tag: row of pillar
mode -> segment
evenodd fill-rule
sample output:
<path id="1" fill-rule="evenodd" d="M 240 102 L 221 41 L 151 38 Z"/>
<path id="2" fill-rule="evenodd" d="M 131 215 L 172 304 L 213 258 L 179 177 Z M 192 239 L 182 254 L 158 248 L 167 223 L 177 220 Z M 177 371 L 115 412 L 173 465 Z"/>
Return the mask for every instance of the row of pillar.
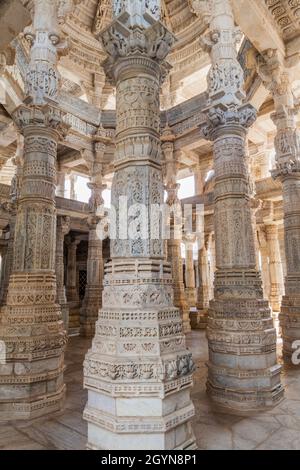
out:
<path id="1" fill-rule="evenodd" d="M 102 301 L 93 342 L 84 362 L 84 386 L 88 391 L 88 400 L 83 417 L 88 423 L 88 449 L 194 449 L 196 445 L 191 425 L 194 409 L 190 396 L 194 363 L 186 345 L 181 314 L 173 299 L 173 283 L 170 264 L 165 257 L 161 225 L 158 220 L 159 232 L 158 238 L 145 240 L 140 233 L 135 239 L 125 239 L 118 234 L 111 244 L 111 259 L 105 266 Z M 209 351 L 207 391 L 217 407 L 239 414 L 255 412 L 273 407 L 282 399 L 283 393 L 276 353 L 276 335 L 268 302 L 264 299 L 261 278 L 257 265 L 246 141 L 247 130 L 256 119 L 255 109 L 247 103 L 243 89 L 244 75 L 237 58 L 238 31 L 235 25 L 229 0 L 212 0 L 210 28 L 203 42 L 211 57 L 212 65 L 208 75 L 208 104 L 203 136 L 213 143 L 215 181 L 214 228 L 216 259 L 214 294 L 208 309 L 207 334 Z M 27 80 L 27 101 L 14 112 L 14 120 L 24 136 L 24 158 L 20 194 L 17 200 L 12 272 L 10 276 L 5 304 L 1 309 L 0 336 L 7 348 L 6 363 L 0 365 L 0 419 L 30 418 L 62 409 L 65 393 L 63 374 L 66 339 L 55 276 L 55 245 L 57 224 L 55 199 L 57 144 L 67 130 L 56 100 L 59 87 L 57 65 L 58 50 L 63 48 L 57 21 L 57 1 L 36 1 L 32 29 L 24 33 L 31 43 L 31 57 Z M 163 202 L 163 179 L 160 139 L 159 96 L 161 84 L 169 68 L 165 59 L 175 39 L 160 21 L 160 10 L 157 2 L 135 1 L 114 2 L 115 16 L 113 22 L 101 35 L 102 44 L 108 55 L 104 65 L 106 73 L 116 83 L 116 151 L 111 203 L 118 208 L 119 197 L 127 197 L 128 207 L 137 203 L 147 205 L 147 226 L 151 228 L 150 205 Z M 276 148 L 277 168 L 273 176 L 281 179 L 283 186 L 285 241 L 287 273 L 281 311 L 284 357 L 290 360 L 293 340 L 300 334 L 300 288 L 299 141 L 291 92 L 283 99 L 282 91 L 287 82 L 285 74 L 278 82 L 278 72 L 272 82 L 276 111 L 273 117 L 277 128 Z M 91 243 L 91 261 L 99 256 L 98 248 Z M 170 194 L 176 192 L 174 181 L 168 181 Z M 274 54 L 268 52 L 264 60 L 274 59 Z"/>

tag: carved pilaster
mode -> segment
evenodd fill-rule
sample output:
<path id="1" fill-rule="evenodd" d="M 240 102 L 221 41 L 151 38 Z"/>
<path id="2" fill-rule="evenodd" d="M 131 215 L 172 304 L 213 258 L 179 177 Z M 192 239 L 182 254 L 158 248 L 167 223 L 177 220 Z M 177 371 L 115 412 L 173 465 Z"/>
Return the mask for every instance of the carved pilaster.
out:
<path id="1" fill-rule="evenodd" d="M 128 210 L 143 205 L 148 237 L 140 232 L 137 225 L 137 236 L 124 238 L 119 234 L 111 243 L 111 261 L 105 267 L 103 303 L 96 326 L 96 332 L 91 349 L 86 356 L 84 371 L 84 384 L 88 391 L 88 402 L 83 416 L 88 422 L 88 447 L 94 449 L 186 449 L 195 447 L 190 421 L 194 410 L 188 394 L 191 385 L 193 364 L 190 353 L 186 350 L 180 312 L 173 303 L 171 268 L 164 260 L 163 244 L 160 220 L 154 221 L 160 232 L 149 238 L 151 205 L 163 202 L 163 188 L 160 141 L 159 96 L 162 75 L 168 68 L 164 61 L 174 38 L 156 18 L 159 14 L 158 1 L 127 1 L 115 2 L 115 15 L 119 15 L 101 36 L 108 58 L 105 65 L 106 71 L 116 82 L 117 119 L 115 163 L 115 172 L 112 187 L 112 204 L 116 209 L 117 227 L 123 212 L 118 209 L 120 196 L 127 197 Z M 139 220 L 136 211 L 130 220 Z M 134 438 L 138 432 L 139 440 Z"/>
<path id="2" fill-rule="evenodd" d="M 251 192 L 246 151 L 246 138 L 247 128 L 254 122 L 256 114 L 251 105 L 244 103 L 243 78 L 243 71 L 237 60 L 236 44 L 240 34 L 234 24 L 234 20 L 229 0 L 212 0 L 212 17 L 209 32 L 204 42 L 211 55 L 212 64 L 208 77 L 208 93 L 211 107 L 207 111 L 208 125 L 204 132 L 213 142 L 215 181 L 215 194 L 214 227 L 216 250 L 216 268 L 214 288 L 214 298 L 210 304 L 207 332 L 209 348 L 208 378 L 207 389 L 210 396 L 218 406 L 232 412 L 247 413 L 274 406 L 282 398 L 283 390 L 280 380 L 280 367 L 276 362 L 276 332 L 273 325 L 268 304 L 263 298 L 261 277 L 256 268 L 255 247 L 252 227 L 251 206 Z"/>

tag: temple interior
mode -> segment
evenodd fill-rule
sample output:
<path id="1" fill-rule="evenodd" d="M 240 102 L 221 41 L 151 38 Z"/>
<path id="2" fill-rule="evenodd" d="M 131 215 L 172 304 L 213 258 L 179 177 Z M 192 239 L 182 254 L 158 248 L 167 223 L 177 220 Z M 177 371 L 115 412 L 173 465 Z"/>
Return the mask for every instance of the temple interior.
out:
<path id="1" fill-rule="evenodd" d="M 94 450 L 300 449 L 300 0 L 0 0 L 0 449 Z"/>

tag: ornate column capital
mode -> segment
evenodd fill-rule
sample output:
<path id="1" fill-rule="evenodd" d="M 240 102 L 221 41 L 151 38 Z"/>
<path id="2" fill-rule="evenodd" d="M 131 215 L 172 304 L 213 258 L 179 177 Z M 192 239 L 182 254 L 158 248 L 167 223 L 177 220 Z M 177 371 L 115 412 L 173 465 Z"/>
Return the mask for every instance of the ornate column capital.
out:
<path id="1" fill-rule="evenodd" d="M 69 216 L 65 216 L 64 215 L 60 216 L 57 216 L 57 227 L 60 231 L 63 236 L 67 235 L 69 233 L 70 229 L 70 220 L 71 220 Z"/>
<path id="2" fill-rule="evenodd" d="M 152 67 L 155 67 L 155 72 L 158 65 L 160 66 L 161 78 L 164 78 L 165 73 L 169 70 L 170 66 L 164 61 L 175 41 L 174 35 L 166 28 L 164 24 L 157 20 L 155 16 L 151 15 L 137 15 L 141 20 L 132 20 L 132 17 L 127 11 L 123 10 L 121 15 L 114 19 L 113 23 L 98 36 L 104 49 L 107 53 L 108 57 L 103 64 L 105 70 L 110 79 L 115 80 L 122 69 L 126 69 L 134 64 L 136 68 L 146 66 L 149 70 L 149 61 L 153 61 Z M 127 8 L 134 8 L 134 2 L 128 3 Z M 150 2 L 143 2 L 148 4 Z"/>
<path id="3" fill-rule="evenodd" d="M 49 129 L 53 131 L 57 134 L 57 138 L 64 138 L 70 126 L 63 121 L 64 113 L 58 108 L 49 104 L 39 106 L 30 104 L 21 104 L 14 112 L 13 115 L 14 122 L 22 133 L 26 130 L 35 129 L 38 127 L 40 130 L 44 129 L 49 133 Z"/>
<path id="4" fill-rule="evenodd" d="M 33 103 L 39 105 L 44 104 L 49 100 L 56 101 L 60 84 L 60 75 L 57 68 L 57 60 L 58 56 L 66 53 L 68 49 L 68 45 L 63 36 L 60 30 L 59 22 L 61 23 L 66 16 L 73 4 L 70 0 L 34 0 L 33 19 L 32 25 L 24 29 L 24 37 L 29 43 L 31 48 L 30 55 L 30 62 L 25 82 L 25 92 L 27 96 L 31 97 Z"/>
<path id="5" fill-rule="evenodd" d="M 250 104 L 247 103 L 243 105 L 228 107 L 221 104 L 212 107 L 207 110 L 207 121 L 203 128 L 204 136 L 209 140 L 214 140 L 221 135 L 230 133 L 244 137 L 247 130 L 256 120 L 257 112 L 255 108 Z"/>
<path id="6" fill-rule="evenodd" d="M 236 45 L 240 41 L 241 35 L 239 30 L 235 25 L 230 0 L 211 0 L 211 18 L 209 31 L 200 41 L 203 49 L 210 53 L 212 64 L 207 77 L 208 83 L 208 107 L 206 111 L 208 121 L 204 129 L 204 134 L 206 138 L 214 140 L 221 134 L 223 129 L 227 132 L 231 132 L 244 137 L 245 130 L 252 125 L 256 118 L 256 110 L 249 104 L 242 104 L 245 98 L 244 85 L 244 73 L 242 68 L 237 59 L 237 52 Z"/>

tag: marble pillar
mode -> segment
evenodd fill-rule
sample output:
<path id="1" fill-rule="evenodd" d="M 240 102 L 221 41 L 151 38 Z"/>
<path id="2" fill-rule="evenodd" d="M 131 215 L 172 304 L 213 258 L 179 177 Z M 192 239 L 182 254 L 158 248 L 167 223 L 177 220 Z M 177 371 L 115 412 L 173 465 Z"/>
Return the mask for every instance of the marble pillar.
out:
<path id="1" fill-rule="evenodd" d="M 56 229 L 55 195 L 57 143 L 65 128 L 62 122 L 62 116 L 55 101 L 58 90 L 59 79 L 56 67 L 57 59 L 57 49 L 61 43 L 57 23 L 56 3 L 49 0 L 42 2 L 36 0 L 32 27 L 26 30 L 25 36 L 31 43 L 31 56 L 26 83 L 27 102 L 18 107 L 13 116 L 15 123 L 24 136 L 24 161 L 21 187 L 17 207 L 14 246 L 13 267 L 9 282 L 6 303 L 1 309 L 0 330 L 0 339 L 6 343 L 7 363 L 0 366 L 0 420 L 31 418 L 61 410 L 64 402 L 65 388 L 63 377 L 66 337 L 61 316 L 61 311 L 56 299 L 55 255 Z"/>
<path id="2" fill-rule="evenodd" d="M 15 166 L 15 173 L 12 179 L 11 184 L 10 201 L 7 208 L 10 212 L 9 229 L 9 237 L 7 245 L 7 249 L 5 257 L 5 261 L 0 293 L 0 305 L 5 305 L 6 301 L 10 275 L 12 274 L 13 260 L 14 239 L 15 233 L 15 228 L 17 208 L 17 202 L 20 195 L 20 192 L 22 180 L 22 174 L 24 159 L 23 160 L 24 144 L 24 139 L 22 135 L 18 133 L 17 138 L 17 148 L 16 153 L 12 160 L 12 161 Z"/>
<path id="3" fill-rule="evenodd" d="M 84 385 L 88 390 L 88 401 L 83 414 L 88 423 L 88 449 L 161 449 L 187 449 L 196 448 L 190 420 L 195 411 L 190 398 L 193 364 L 191 355 L 186 348 L 180 311 L 173 304 L 171 268 L 164 260 L 161 226 L 157 212 L 150 218 L 151 206 L 163 203 L 163 184 L 161 164 L 159 96 L 162 73 L 169 69 L 164 60 L 173 42 L 173 37 L 159 20 L 159 10 L 157 2 L 134 2 L 126 0 L 114 3 L 116 19 L 101 35 L 103 45 L 108 54 L 108 58 L 104 65 L 106 72 L 116 83 L 116 149 L 114 162 L 115 170 L 112 186 L 112 204 L 116 209 L 117 228 L 125 213 L 119 207 L 119 197 L 126 198 L 129 215 L 129 227 L 135 220 L 137 229 L 132 235 L 124 236 L 118 230 L 116 238 L 111 240 L 111 260 L 105 266 L 103 303 L 96 326 L 95 338 L 84 362 Z M 142 224 L 147 226 L 147 234 L 139 231 Z M 159 227 L 159 233 L 148 233 Z M 139 217 L 140 210 L 145 216 Z M 121 228 L 123 232 L 125 221 Z"/>
<path id="4" fill-rule="evenodd" d="M 209 295 L 210 275 L 209 270 L 208 249 L 208 238 L 209 237 L 205 236 L 203 245 L 198 250 L 198 271 L 199 285 L 197 289 L 197 301 L 196 305 L 197 311 L 195 321 L 191 324 L 192 328 L 205 329 L 207 325 L 208 314 L 209 300 Z"/>
<path id="5" fill-rule="evenodd" d="M 273 312 L 280 312 L 281 299 L 283 294 L 283 274 L 282 267 L 278 234 L 278 226 L 275 224 L 268 225 L 265 226 L 266 235 L 266 239 L 269 253 L 269 262 L 270 284 L 270 290 L 269 301 L 272 308 Z"/>
<path id="6" fill-rule="evenodd" d="M 286 269 L 287 274 L 285 278 L 285 294 L 282 299 L 280 314 L 280 322 L 282 330 L 283 344 L 283 356 L 286 363 L 294 365 L 292 359 L 293 353 L 297 347 L 295 341 L 299 341 L 300 337 L 300 135 L 297 125 L 296 116 L 298 112 L 293 93 L 288 70 L 285 65 L 285 61 L 277 50 L 269 49 L 258 59 L 258 71 L 265 84 L 272 94 L 274 101 L 275 111 L 271 116 L 277 130 L 275 139 L 276 167 L 272 172 L 273 178 L 280 180 L 282 184 L 283 196 L 284 227 Z"/>
<path id="7" fill-rule="evenodd" d="M 98 132 L 98 139 L 95 144 L 94 159 L 90 165 L 91 181 L 88 185 L 91 190 L 91 196 L 89 202 L 89 215 L 88 219 L 89 233 L 88 248 L 87 271 L 87 282 L 84 299 L 82 305 L 80 316 L 80 334 L 87 337 L 93 337 L 95 333 L 95 325 L 98 318 L 98 312 L 102 305 L 103 277 L 104 266 L 103 265 L 102 240 L 97 231 L 97 226 L 104 216 L 104 201 L 102 196 L 102 192 L 106 187 L 103 183 L 102 178 L 104 153 L 109 140 L 106 136 L 105 130 L 101 128 Z"/>
<path id="8" fill-rule="evenodd" d="M 77 286 L 77 257 L 76 259 L 77 248 L 81 240 L 75 239 L 68 239 L 67 242 L 67 275 L 66 294 L 68 302 L 79 302 L 79 296 Z"/>
<path id="9" fill-rule="evenodd" d="M 69 310 L 69 321 L 68 334 L 71 336 L 75 336 L 79 334 L 80 330 L 80 302 L 77 281 L 77 249 L 81 239 L 73 239 L 66 236 L 67 254 L 67 271 L 66 288 L 66 292 L 67 302 Z"/>
<path id="10" fill-rule="evenodd" d="M 62 318 L 64 323 L 65 330 L 68 331 L 69 321 L 69 308 L 67 302 L 65 283 L 65 274 L 64 251 L 64 241 L 65 235 L 69 234 L 70 226 L 70 218 L 67 216 L 58 216 L 57 219 L 56 244 L 55 263 L 56 269 L 57 291 L 57 302 L 60 306 L 62 314 Z"/>
<path id="11" fill-rule="evenodd" d="M 77 200 L 76 187 L 75 187 L 77 179 L 77 175 L 76 175 L 72 173 L 69 175 L 70 187 L 70 199 L 73 200 Z"/>
<path id="12" fill-rule="evenodd" d="M 196 306 L 196 284 L 194 264 L 193 250 L 193 246 L 196 240 L 195 235 L 191 234 L 185 234 L 183 241 L 185 245 L 185 291 L 188 305 L 190 309 Z"/>
<path id="13" fill-rule="evenodd" d="M 167 260 L 171 265 L 172 271 L 174 301 L 174 305 L 180 309 L 183 323 L 183 330 L 185 334 L 191 331 L 189 308 L 186 297 L 183 279 L 183 262 L 181 254 L 182 230 L 182 213 L 181 206 L 178 195 L 179 186 L 176 181 L 177 173 L 177 164 L 174 149 L 174 136 L 169 128 L 165 128 L 162 134 L 162 150 L 164 158 L 165 170 L 165 189 L 167 193 L 167 198 L 166 203 L 169 207 L 170 213 L 167 222 L 169 224 L 170 234 L 167 238 L 166 242 Z"/>
<path id="14" fill-rule="evenodd" d="M 246 142 L 247 128 L 255 121 L 256 113 L 253 107 L 245 101 L 245 95 L 243 90 L 244 76 L 243 71 L 237 59 L 236 45 L 241 35 L 235 25 L 230 0 L 212 0 L 210 29 L 201 43 L 210 54 L 212 63 L 208 76 L 208 93 L 207 126 L 203 128 L 204 135 L 213 142 L 215 181 L 215 204 L 214 219 L 216 250 L 216 268 L 214 288 L 214 298 L 210 304 L 207 331 L 209 350 L 207 390 L 216 407 L 237 414 L 247 414 L 272 407 L 280 401 L 283 395 L 283 388 L 280 381 L 281 366 L 277 364 L 276 351 L 276 334 L 268 304 L 263 298 L 261 275 L 256 269 L 256 263 L 251 216 L 251 192 L 246 151 Z"/>
<path id="15" fill-rule="evenodd" d="M 65 172 L 60 169 L 57 172 L 57 178 L 56 195 L 59 197 L 65 198 L 66 197 L 65 178 Z"/>
<path id="16" fill-rule="evenodd" d="M 261 270 L 263 287 L 263 291 L 265 300 L 269 300 L 270 296 L 270 277 L 269 254 L 269 250 L 268 248 L 265 228 L 264 226 L 259 228 L 259 247 L 261 258 Z"/>
<path id="17" fill-rule="evenodd" d="M 216 250 L 214 233 L 210 233 L 208 243 L 209 264 L 209 300 L 213 299 L 214 297 L 214 284 L 215 280 L 216 262 Z"/>

